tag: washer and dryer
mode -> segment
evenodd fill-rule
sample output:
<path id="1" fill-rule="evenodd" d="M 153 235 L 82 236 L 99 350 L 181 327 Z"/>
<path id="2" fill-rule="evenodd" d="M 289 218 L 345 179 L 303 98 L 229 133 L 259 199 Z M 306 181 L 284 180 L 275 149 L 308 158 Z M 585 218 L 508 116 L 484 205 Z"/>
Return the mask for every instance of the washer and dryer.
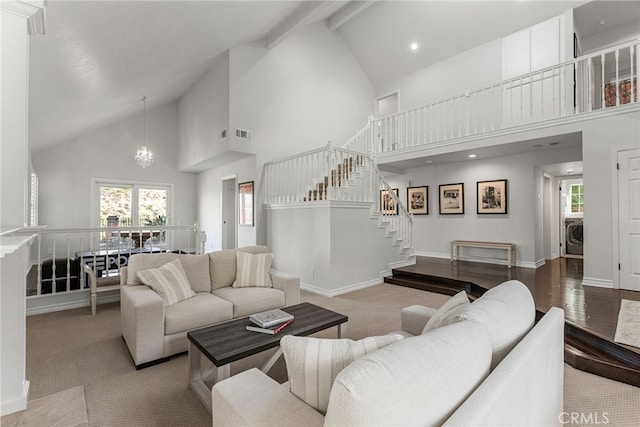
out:
<path id="1" fill-rule="evenodd" d="M 583 255 L 583 218 L 565 218 L 565 231 L 566 253 L 568 255 Z"/>

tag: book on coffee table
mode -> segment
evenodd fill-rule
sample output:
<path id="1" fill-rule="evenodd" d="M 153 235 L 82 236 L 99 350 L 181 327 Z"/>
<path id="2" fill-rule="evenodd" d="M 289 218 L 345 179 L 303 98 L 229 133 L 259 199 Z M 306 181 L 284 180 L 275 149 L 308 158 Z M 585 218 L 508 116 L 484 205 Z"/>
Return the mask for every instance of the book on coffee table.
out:
<path id="1" fill-rule="evenodd" d="M 279 309 L 274 309 L 262 312 L 253 314 L 249 316 L 249 320 L 253 323 L 257 325 L 262 328 L 269 328 L 283 323 L 290 320 L 294 320 L 294 316 Z"/>
<path id="2" fill-rule="evenodd" d="M 257 332 L 274 335 L 280 332 L 293 322 L 293 319 L 292 319 L 280 324 L 273 326 L 269 328 L 263 328 L 256 326 L 250 325 L 246 326 L 246 330 L 250 331 Z"/>

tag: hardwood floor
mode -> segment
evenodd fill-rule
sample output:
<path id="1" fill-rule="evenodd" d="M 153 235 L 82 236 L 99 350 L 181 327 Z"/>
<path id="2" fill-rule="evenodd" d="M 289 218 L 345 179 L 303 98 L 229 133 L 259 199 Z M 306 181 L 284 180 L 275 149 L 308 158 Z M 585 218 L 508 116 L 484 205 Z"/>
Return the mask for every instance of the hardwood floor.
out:
<path id="1" fill-rule="evenodd" d="M 507 280 L 516 279 L 522 281 L 531 291 L 539 314 L 547 312 L 550 307 L 559 307 L 565 311 L 565 336 L 568 350 L 564 353 L 567 361 L 575 367 L 635 385 L 640 385 L 640 348 L 613 343 L 621 300 L 626 299 L 640 301 L 640 292 L 595 287 L 582 285 L 583 273 L 583 259 L 563 258 L 546 261 L 545 265 L 536 269 L 516 267 L 510 269 L 505 265 L 499 265 L 465 261 L 451 261 L 439 258 L 417 257 L 415 265 L 394 269 L 392 278 L 386 278 L 384 282 L 450 294 L 466 289 L 472 296 L 479 296 L 487 290 Z M 621 370 L 610 372 L 609 366 L 621 364 Z"/>

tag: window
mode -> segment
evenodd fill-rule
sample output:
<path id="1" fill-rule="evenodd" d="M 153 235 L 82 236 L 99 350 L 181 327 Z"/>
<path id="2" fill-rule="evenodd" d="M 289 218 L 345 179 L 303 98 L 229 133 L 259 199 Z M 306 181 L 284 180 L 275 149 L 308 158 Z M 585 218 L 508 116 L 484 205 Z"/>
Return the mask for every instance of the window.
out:
<path id="1" fill-rule="evenodd" d="M 584 184 L 571 184 L 571 190 L 570 194 L 571 198 L 571 213 L 584 213 L 584 193 L 583 195 L 584 188 Z"/>
<path id="2" fill-rule="evenodd" d="M 97 208 L 96 217 L 99 227 L 143 227 L 140 231 L 109 233 L 102 233 L 100 240 L 100 246 L 106 249 L 136 247 L 146 245 L 164 245 L 166 241 L 166 232 L 157 229 L 158 226 L 169 225 L 170 212 L 172 211 L 171 200 L 171 186 L 151 184 L 95 181 L 94 186 L 97 197 Z M 145 227 L 150 227 L 147 231 Z"/>

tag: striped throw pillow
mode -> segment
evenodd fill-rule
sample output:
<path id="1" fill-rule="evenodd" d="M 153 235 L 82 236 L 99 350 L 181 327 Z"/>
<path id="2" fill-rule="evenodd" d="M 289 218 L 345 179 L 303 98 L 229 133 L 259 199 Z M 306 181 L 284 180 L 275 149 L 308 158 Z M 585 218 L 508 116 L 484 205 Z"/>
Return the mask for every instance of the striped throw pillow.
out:
<path id="1" fill-rule="evenodd" d="M 335 379 L 339 372 L 356 359 L 403 338 L 401 335 L 391 335 L 365 338 L 358 341 L 347 339 L 324 339 L 287 335 L 282 338 L 280 344 L 284 355 L 289 379 L 290 391 L 299 398 L 323 414 L 326 414 L 331 388 Z"/>
<path id="2" fill-rule="evenodd" d="M 137 276 L 142 283 L 150 287 L 162 297 L 168 305 L 174 304 L 181 301 L 189 298 L 195 296 L 195 292 L 192 290 L 184 269 L 179 259 L 176 259 L 157 268 L 142 270 L 137 272 Z"/>
<path id="3" fill-rule="evenodd" d="M 272 283 L 269 272 L 271 268 L 273 254 L 269 253 L 259 254 L 253 254 L 239 251 L 236 253 L 237 261 L 236 277 L 233 286 L 235 288 L 250 287 L 272 287 Z"/>

